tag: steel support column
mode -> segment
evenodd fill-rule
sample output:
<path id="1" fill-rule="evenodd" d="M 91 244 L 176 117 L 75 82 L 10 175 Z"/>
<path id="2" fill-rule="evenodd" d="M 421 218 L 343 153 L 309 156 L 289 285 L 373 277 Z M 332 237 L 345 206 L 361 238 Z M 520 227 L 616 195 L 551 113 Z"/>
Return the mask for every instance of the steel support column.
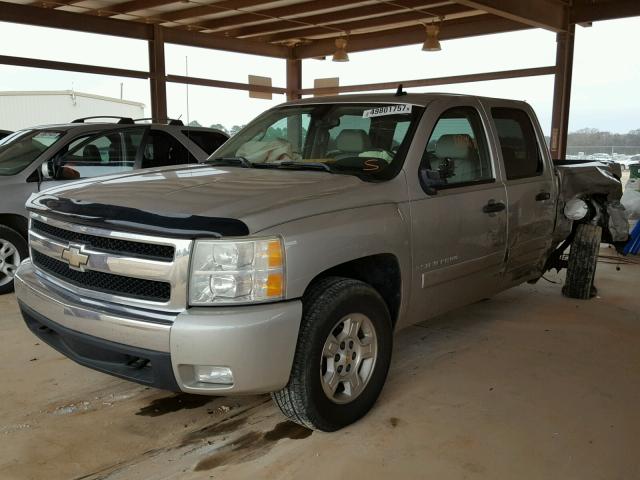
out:
<path id="1" fill-rule="evenodd" d="M 159 25 L 154 25 L 153 34 L 153 39 L 148 41 L 149 51 L 149 67 L 150 83 L 151 105 L 151 115 L 154 122 L 166 121 L 168 116 L 167 111 L 166 79 L 165 64 L 165 55 L 163 30 Z"/>
<path id="2" fill-rule="evenodd" d="M 301 99 L 300 91 L 302 86 L 302 64 L 300 59 L 286 59 L 286 79 L 287 101 Z"/>
<path id="3" fill-rule="evenodd" d="M 575 26 L 573 23 L 569 28 L 568 32 L 557 33 L 556 72 L 554 86 L 553 105 L 550 153 L 553 159 L 563 159 L 566 155 L 567 139 L 571 92 L 574 46 Z"/>

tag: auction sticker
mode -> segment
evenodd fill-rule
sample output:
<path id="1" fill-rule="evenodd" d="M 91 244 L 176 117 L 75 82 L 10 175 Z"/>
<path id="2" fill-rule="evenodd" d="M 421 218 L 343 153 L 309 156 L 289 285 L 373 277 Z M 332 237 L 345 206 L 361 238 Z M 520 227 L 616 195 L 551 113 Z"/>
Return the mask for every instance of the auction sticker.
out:
<path id="1" fill-rule="evenodd" d="M 363 111 L 362 118 L 370 118 L 389 115 L 402 114 L 411 113 L 412 109 L 412 106 L 407 104 L 399 104 L 397 105 L 391 105 L 378 107 L 371 109 Z"/>

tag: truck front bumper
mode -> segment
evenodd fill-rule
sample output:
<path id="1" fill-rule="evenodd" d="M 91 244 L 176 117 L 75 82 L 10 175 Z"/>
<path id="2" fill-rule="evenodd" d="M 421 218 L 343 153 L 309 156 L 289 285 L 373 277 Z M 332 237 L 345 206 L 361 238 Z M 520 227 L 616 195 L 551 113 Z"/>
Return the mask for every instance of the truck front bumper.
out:
<path id="1" fill-rule="evenodd" d="M 81 297 L 41 276 L 27 259 L 20 267 L 15 278 L 16 295 L 26 324 L 37 337 L 76 362 L 91 368 L 139 383 L 168 390 L 213 395 L 261 393 L 277 391 L 288 382 L 296 346 L 302 311 L 300 300 L 249 306 L 190 308 L 178 314 L 138 309 Z M 230 385 L 198 382 L 195 373 L 198 366 L 228 367 L 232 373 L 234 382 Z"/>

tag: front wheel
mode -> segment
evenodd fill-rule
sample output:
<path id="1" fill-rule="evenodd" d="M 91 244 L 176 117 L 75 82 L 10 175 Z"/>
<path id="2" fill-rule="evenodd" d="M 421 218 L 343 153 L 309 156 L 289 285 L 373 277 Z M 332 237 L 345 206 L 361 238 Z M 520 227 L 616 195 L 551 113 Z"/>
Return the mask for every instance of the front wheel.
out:
<path id="1" fill-rule="evenodd" d="M 292 420 L 309 428 L 324 431 L 335 431 L 358 420 L 370 410 L 382 390 L 390 363 L 392 347 L 392 329 L 390 316 L 386 304 L 378 292 L 366 283 L 346 278 L 331 277 L 322 280 L 312 287 L 303 300 L 303 316 L 290 379 L 287 385 L 281 390 L 272 394 L 272 398 L 284 414 Z"/>
<path id="2" fill-rule="evenodd" d="M 565 296 L 578 299 L 588 299 L 596 295 L 596 291 L 594 285 L 594 281 L 598 255 L 602 232 L 602 227 L 588 224 L 579 224 L 576 228 L 575 235 L 570 249 L 565 284 L 562 291 Z"/>
<path id="3" fill-rule="evenodd" d="M 0 294 L 8 293 L 13 291 L 14 281 L 14 277 L 20 262 L 28 256 L 28 248 L 26 240 L 16 231 L 6 226 L 0 225 Z"/>

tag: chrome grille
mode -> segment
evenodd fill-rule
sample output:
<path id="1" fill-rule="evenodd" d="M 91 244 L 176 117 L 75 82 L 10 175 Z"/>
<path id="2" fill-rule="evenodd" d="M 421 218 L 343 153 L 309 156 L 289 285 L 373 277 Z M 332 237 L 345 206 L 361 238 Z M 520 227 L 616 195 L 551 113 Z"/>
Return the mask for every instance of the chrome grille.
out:
<path id="1" fill-rule="evenodd" d="M 136 242 L 125 240 L 95 236 L 63 229 L 34 219 L 31 226 L 32 230 L 58 240 L 85 244 L 95 250 L 112 253 L 121 254 L 128 254 L 154 260 L 167 261 L 173 260 L 175 248 L 171 246 Z"/>
<path id="2" fill-rule="evenodd" d="M 71 269 L 68 264 L 35 251 L 32 258 L 34 265 L 39 268 L 77 286 L 94 289 L 101 292 L 159 302 L 167 302 L 170 298 L 171 288 L 169 283 L 128 277 L 93 271 L 79 271 Z"/>
<path id="3" fill-rule="evenodd" d="M 137 307 L 151 308 L 175 312 L 185 309 L 191 240 L 175 239 L 112 231 L 68 223 L 36 214 L 31 214 L 29 237 L 32 260 L 41 276 L 88 298 L 94 298 Z"/>

